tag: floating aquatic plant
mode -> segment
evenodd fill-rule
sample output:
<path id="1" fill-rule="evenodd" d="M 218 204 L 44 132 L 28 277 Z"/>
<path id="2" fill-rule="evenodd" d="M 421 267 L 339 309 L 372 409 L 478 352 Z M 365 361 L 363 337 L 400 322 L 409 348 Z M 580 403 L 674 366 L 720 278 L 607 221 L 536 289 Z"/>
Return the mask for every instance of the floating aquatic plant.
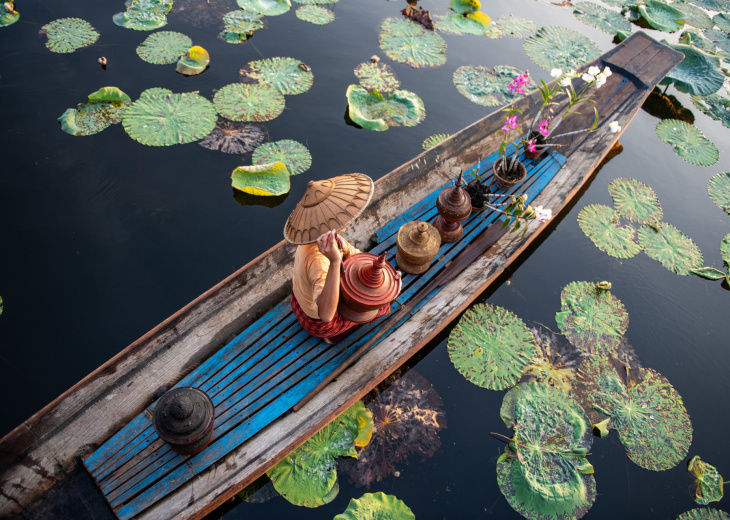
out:
<path id="1" fill-rule="evenodd" d="M 173 0 L 132 0 L 128 5 L 126 11 L 113 15 L 113 20 L 115 24 L 126 28 L 137 30 L 152 30 L 160 28 L 167 24 L 167 20 L 166 16 L 172 8 Z"/>
<path id="2" fill-rule="evenodd" d="M 533 34 L 537 31 L 538 27 L 536 23 L 527 19 L 511 15 L 507 15 L 495 21 L 493 25 L 495 25 L 504 33 L 519 39 L 525 38 Z"/>
<path id="3" fill-rule="evenodd" d="M 175 94 L 165 89 L 148 89 L 124 111 L 123 124 L 125 131 L 136 141 L 149 146 L 167 146 L 198 141 L 207 135 L 215 128 L 217 117 L 213 104 L 195 92 Z"/>
<path id="4" fill-rule="evenodd" d="M 304 5 L 321 5 L 334 4 L 338 2 L 340 0 L 295 0 L 296 3 Z"/>
<path id="5" fill-rule="evenodd" d="M 198 27 L 205 27 L 219 24 L 222 17 L 237 6 L 235 0 L 174 0 L 175 9 L 170 14 L 178 16 L 191 25 Z"/>
<path id="6" fill-rule="evenodd" d="M 461 35 L 466 34 L 462 28 L 464 24 L 460 24 L 457 26 L 454 22 L 460 22 L 456 19 L 461 17 L 461 15 L 451 13 L 446 15 L 436 15 L 434 18 L 434 24 L 436 31 Z M 485 28 L 479 34 L 493 39 L 497 39 L 503 37 L 503 32 L 497 28 L 494 22 Z"/>
<path id="7" fill-rule="evenodd" d="M 442 37 L 409 20 L 404 20 L 393 18 L 387 18 L 381 25 L 382 30 L 379 37 L 380 47 L 388 56 L 395 61 L 408 64 L 414 67 L 436 66 L 443 65 L 446 61 L 446 43 Z"/>
<path id="8" fill-rule="evenodd" d="M 425 139 L 422 144 L 422 148 L 425 150 L 428 150 L 434 147 L 449 137 L 450 137 L 450 134 L 443 133 L 441 134 L 435 134 Z"/>
<path id="9" fill-rule="evenodd" d="M 596 496 L 596 487 L 592 466 L 586 459 L 586 455 L 592 444 L 592 429 L 583 409 L 565 393 L 558 389 L 543 383 L 527 383 L 512 389 L 505 395 L 500 413 L 505 424 L 514 429 L 514 434 L 504 453 L 497 461 L 497 479 L 500 489 L 513 509 L 529 520 L 581 519 L 592 506 Z"/>
<path id="10" fill-rule="evenodd" d="M 280 161 L 287 167 L 290 175 L 296 175 L 302 173 L 311 167 L 312 159 L 310 153 L 306 147 L 297 141 L 287 139 L 274 142 L 263 144 L 255 149 L 252 155 L 252 160 L 254 164 L 262 164 Z"/>
<path id="11" fill-rule="evenodd" d="M 523 71 L 507 65 L 499 65 L 490 71 L 487 67 L 479 66 L 461 66 L 454 72 L 453 81 L 458 91 L 470 101 L 483 106 L 501 106 L 511 102 L 519 97 L 517 93 L 510 92 L 509 86 L 517 75 L 521 75 Z M 528 83 L 527 88 L 530 88 Z"/>
<path id="12" fill-rule="evenodd" d="M 333 11 L 324 7 L 317 5 L 303 5 L 297 9 L 295 13 L 298 19 L 317 25 L 324 25 L 330 23 L 335 20 L 335 15 Z"/>
<path id="13" fill-rule="evenodd" d="M 87 96 L 90 102 L 78 105 L 76 109 L 68 109 L 57 119 L 61 124 L 62 130 L 72 135 L 79 136 L 91 135 L 100 132 L 109 126 L 121 122 L 125 108 L 131 103 L 131 98 L 119 89 L 115 87 L 105 87 Z"/>
<path id="14" fill-rule="evenodd" d="M 364 486 L 369 488 L 371 484 L 381 481 L 396 471 L 399 465 L 406 464 L 409 456 L 416 455 L 424 460 L 434 455 L 441 445 L 438 432 L 446 426 L 442 400 L 431 384 L 416 371 L 412 369 L 380 393 L 367 406 L 372 413 L 374 425 L 372 438 L 369 444 L 360 451 L 357 459 L 348 459 L 341 461 L 339 467 L 341 471 L 348 475 L 350 482 L 359 487 Z"/>
<path id="15" fill-rule="evenodd" d="M 683 13 L 686 24 L 701 30 L 711 29 L 713 27 L 714 23 L 705 10 L 690 3 L 682 2 L 674 2 L 670 5 Z"/>
<path id="16" fill-rule="evenodd" d="M 506 309 L 488 304 L 479 304 L 467 310 L 449 336 L 447 348 L 451 361 L 459 372 L 471 382 L 482 387 L 495 390 L 502 390 L 511 387 L 517 382 L 535 350 L 534 338 L 522 320 Z"/>
<path id="17" fill-rule="evenodd" d="M 613 36 L 620 31 L 630 33 L 632 29 L 629 21 L 618 12 L 612 11 L 590 2 L 579 2 L 574 5 L 574 14 L 580 21 L 594 27 Z"/>
<path id="18" fill-rule="evenodd" d="M 722 511 L 710 508 L 698 508 L 685 512 L 678 516 L 676 520 L 730 520 L 730 515 Z"/>
<path id="19" fill-rule="evenodd" d="M 720 121 L 724 126 L 730 128 L 730 99 L 714 94 L 707 96 L 691 96 L 691 100 L 695 107 L 712 118 L 712 119 Z"/>
<path id="20" fill-rule="evenodd" d="M 570 342 L 582 351 L 589 354 L 604 354 L 609 355 L 615 353 L 623 335 L 627 329 L 629 320 L 627 311 L 621 302 L 606 289 L 602 289 L 598 285 L 593 283 L 576 281 L 569 284 L 564 288 L 561 294 L 561 311 L 556 314 L 556 321 L 562 332 Z"/>
<path id="21" fill-rule="evenodd" d="M 256 12 L 237 10 L 225 14 L 223 18 L 224 28 L 220 35 L 222 39 L 229 43 L 237 44 L 245 41 L 250 38 L 254 31 L 261 29 L 265 26 L 261 20 L 262 15 Z"/>
<path id="22" fill-rule="evenodd" d="M 689 163 L 704 166 L 712 165 L 718 161 L 719 157 L 719 152 L 716 146 L 704 136 L 704 134 L 697 128 L 682 121 L 669 119 L 662 121 L 657 125 L 656 130 L 659 137 L 665 142 L 673 147 L 676 154 Z"/>
<path id="23" fill-rule="evenodd" d="M 231 154 L 244 154 L 252 151 L 263 142 L 265 135 L 263 131 L 257 126 L 251 124 L 235 122 L 219 121 L 212 132 L 198 143 L 205 148 Z"/>
<path id="24" fill-rule="evenodd" d="M 346 94 L 348 101 L 348 113 L 351 120 L 363 128 L 378 131 L 385 131 L 391 126 L 414 126 L 422 122 L 425 117 L 425 108 L 420 97 L 411 91 L 398 90 L 386 95 L 380 93 L 376 90 L 369 91 L 359 85 L 349 85 Z"/>
<path id="25" fill-rule="evenodd" d="M 291 0 L 237 0 L 239 7 L 245 10 L 261 14 L 265 16 L 273 16 L 282 15 L 291 9 Z"/>
<path id="26" fill-rule="evenodd" d="M 481 7 L 481 4 L 479 0 L 450 0 L 450 5 L 451 9 L 457 13 L 461 14 L 474 13 L 479 11 Z"/>
<path id="27" fill-rule="evenodd" d="M 76 50 L 94 44 L 100 35 L 87 21 L 77 18 L 61 18 L 53 21 L 43 26 L 40 31 L 41 34 L 45 34 L 47 38 L 46 47 L 53 52 L 60 53 L 70 53 Z"/>
<path id="28" fill-rule="evenodd" d="M 703 31 L 703 34 L 719 48 L 727 53 L 730 53 L 730 35 L 718 29 L 713 28 Z"/>
<path id="29" fill-rule="evenodd" d="M 531 328 L 530 330 L 535 340 L 536 349 L 534 354 L 524 369 L 519 383 L 539 381 L 555 387 L 567 393 L 571 391 L 573 384 L 577 378 L 579 369 L 584 357 L 583 353 L 573 345 L 561 339 L 556 335 L 543 329 Z"/>
<path id="30" fill-rule="evenodd" d="M 622 216 L 630 221 L 642 224 L 650 222 L 659 223 L 663 216 L 663 211 L 655 192 L 647 185 L 635 179 L 625 178 L 617 178 L 609 183 L 608 189 L 617 210 Z"/>
<path id="31" fill-rule="evenodd" d="M 539 29 L 535 35 L 526 39 L 523 45 L 524 50 L 532 60 L 540 66 L 548 70 L 555 68 L 566 70 L 575 69 L 601 55 L 601 51 L 593 41 L 577 32 L 566 28 L 553 26 L 547 26 Z"/>
<path id="32" fill-rule="evenodd" d="M 394 496 L 385 494 L 381 491 L 374 494 L 370 493 L 365 494 L 359 499 L 351 499 L 346 510 L 342 513 L 335 516 L 333 520 L 374 520 L 378 519 L 397 520 L 415 520 L 415 516 L 409 507 L 402 501 Z"/>
<path id="33" fill-rule="evenodd" d="M 726 53 L 723 51 L 719 51 L 714 43 L 706 38 L 692 31 L 684 31 L 679 38 L 679 43 L 692 46 L 708 54 L 723 58 L 730 56 L 730 54 Z M 691 5 L 690 3 L 685 5 Z"/>
<path id="34" fill-rule="evenodd" d="M 231 174 L 233 188 L 254 196 L 275 196 L 282 195 L 289 192 L 290 186 L 289 172 L 283 162 L 278 161 L 269 163 L 247 166 L 239 166 Z"/>
<path id="35" fill-rule="evenodd" d="M 11 1 L 7 1 L 0 5 L 0 27 L 5 27 L 13 24 L 18 21 L 20 15 L 15 9 L 14 3 Z"/>
<path id="36" fill-rule="evenodd" d="M 337 494 L 337 475 L 335 461 L 336 457 L 357 457 L 356 446 L 365 446 L 369 440 L 368 425 L 372 426 L 372 418 L 367 422 L 370 413 L 360 401 L 356 403 L 317 433 L 273 468 L 266 472 L 277 491 L 291 503 L 308 507 L 317 507 L 331 501 Z"/>
<path id="37" fill-rule="evenodd" d="M 723 32 L 730 35 L 730 14 L 721 12 L 719 12 L 713 16 L 712 20 L 717 27 Z"/>
<path id="38" fill-rule="evenodd" d="M 283 112 L 285 105 L 284 96 L 275 87 L 268 85 L 234 83 L 223 87 L 216 92 L 213 102 L 218 113 L 224 117 L 236 121 L 268 121 L 274 119 Z"/>
<path id="39" fill-rule="evenodd" d="M 209 53 L 203 48 L 199 46 L 193 46 L 178 60 L 176 71 L 179 73 L 187 76 L 200 74 L 205 71 L 210 61 Z"/>
<path id="40" fill-rule="evenodd" d="M 709 180 L 708 185 L 708 193 L 712 201 L 729 215 L 730 215 L 730 172 L 725 173 L 718 173 Z"/>
<path id="41" fill-rule="evenodd" d="M 455 14 L 451 15 L 451 23 L 459 31 L 463 33 L 475 35 L 486 35 L 491 25 L 491 18 L 482 12 L 473 12 L 475 13 Z"/>
<path id="42" fill-rule="evenodd" d="M 665 267 L 676 274 L 685 275 L 691 274 L 691 270 L 702 267 L 703 257 L 700 250 L 689 237 L 673 226 L 662 222 L 657 228 L 646 224 L 638 230 L 638 242 L 648 256 L 658 261 Z"/>
<path id="43" fill-rule="evenodd" d="M 275 88 L 284 95 L 292 95 L 304 93 L 310 89 L 313 83 L 313 75 L 310 68 L 297 59 L 286 57 L 274 57 L 274 58 L 252 61 L 244 68 L 240 72 L 243 82 L 256 82 L 260 84 L 269 85 Z"/>
<path id="44" fill-rule="evenodd" d="M 720 249 L 722 258 L 725 264 L 730 268 L 730 234 L 726 235 L 721 243 Z"/>
<path id="45" fill-rule="evenodd" d="M 704 52 L 692 46 L 683 44 L 671 44 L 663 41 L 663 43 L 678 51 L 682 52 L 685 56 L 683 60 L 667 74 L 665 78 L 661 80 L 660 84 L 665 85 L 673 84 L 677 90 L 693 95 L 706 96 L 716 92 L 723 86 L 724 76 L 720 68 L 720 58 Z"/>
<path id="46" fill-rule="evenodd" d="M 136 52 L 143 61 L 154 64 L 171 64 L 177 62 L 192 46 L 192 42 L 191 38 L 184 34 L 172 31 L 161 31 L 149 35 L 137 48 Z"/>
<path id="47" fill-rule="evenodd" d="M 616 258 L 631 258 L 640 252 L 641 248 L 634 240 L 636 232 L 631 226 L 622 225 L 619 220 L 619 214 L 611 208 L 597 203 L 583 208 L 578 215 L 577 220 L 581 229 L 599 249 Z"/>
<path id="48" fill-rule="evenodd" d="M 644 2 L 628 6 L 628 11 L 631 17 L 635 21 L 642 19 L 649 26 L 657 30 L 670 33 L 675 32 L 683 28 L 685 24 L 686 18 L 685 14 L 675 7 L 658 0 L 647 0 Z"/>
<path id="49" fill-rule="evenodd" d="M 400 86 L 400 82 L 396 77 L 392 70 L 387 64 L 369 61 L 360 64 L 354 69 L 354 73 L 358 78 L 363 87 L 370 90 L 375 89 L 382 93 L 391 92 Z"/>
<path id="50" fill-rule="evenodd" d="M 701 460 L 699 456 L 695 456 L 689 461 L 687 466 L 688 470 L 695 480 L 694 500 L 701 505 L 707 505 L 711 502 L 721 500 L 723 496 L 723 481 L 722 477 L 715 467 Z"/>

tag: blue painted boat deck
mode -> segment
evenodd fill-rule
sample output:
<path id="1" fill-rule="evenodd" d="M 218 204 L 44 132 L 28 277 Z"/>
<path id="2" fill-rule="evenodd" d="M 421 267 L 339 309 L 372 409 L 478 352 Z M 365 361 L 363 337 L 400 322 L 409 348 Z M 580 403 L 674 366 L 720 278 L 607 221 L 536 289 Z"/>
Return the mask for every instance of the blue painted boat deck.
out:
<path id="1" fill-rule="evenodd" d="M 154 403 L 82 462 L 119 518 L 125 520 L 134 517 L 216 462 L 285 413 L 373 335 L 386 316 L 362 327 L 334 347 L 308 335 L 297 322 L 287 300 L 273 308 L 176 385 L 200 388 L 210 396 L 215 406 L 214 434 L 210 445 L 198 455 L 180 455 L 170 449 L 158 436 L 152 426 Z M 395 310 L 429 282 L 474 238 L 500 216 L 493 211 L 483 211 L 472 215 L 464 224 L 464 237 L 456 243 L 443 244 L 427 272 L 420 275 L 404 275 L 402 292 L 390 310 Z M 439 189 L 384 226 L 376 233 L 377 245 L 369 252 L 378 253 L 386 250 L 386 259 L 395 265 L 396 239 L 398 230 L 404 223 L 415 220 L 433 222 L 437 216 L 435 204 Z M 530 202 L 550 182 L 565 161 L 562 155 L 552 151 L 537 162 L 520 157 L 529 170 L 526 180 L 510 191 L 528 194 Z M 483 178 L 489 178 L 496 154 L 483 160 L 466 174 L 478 171 Z M 416 310 L 436 294 L 438 288 L 422 302 Z"/>

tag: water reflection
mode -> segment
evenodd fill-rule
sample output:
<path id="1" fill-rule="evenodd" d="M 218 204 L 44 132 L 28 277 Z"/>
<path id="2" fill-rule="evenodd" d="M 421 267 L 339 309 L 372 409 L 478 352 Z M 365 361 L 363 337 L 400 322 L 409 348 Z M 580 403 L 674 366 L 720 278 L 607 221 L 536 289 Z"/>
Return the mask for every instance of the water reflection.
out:
<path id="1" fill-rule="evenodd" d="M 277 196 L 257 196 L 248 194 L 236 189 L 232 189 L 234 198 L 240 205 L 244 206 L 257 205 L 272 208 L 276 207 L 283 203 L 288 197 L 289 193 Z"/>

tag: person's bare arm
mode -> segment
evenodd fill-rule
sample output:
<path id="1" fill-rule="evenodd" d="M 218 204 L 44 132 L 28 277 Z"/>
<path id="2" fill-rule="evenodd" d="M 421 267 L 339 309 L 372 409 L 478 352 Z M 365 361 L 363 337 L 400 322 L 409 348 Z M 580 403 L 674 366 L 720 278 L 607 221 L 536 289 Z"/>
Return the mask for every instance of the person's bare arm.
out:
<path id="1" fill-rule="evenodd" d="M 317 241 L 318 249 L 330 262 L 324 286 L 316 301 L 320 320 L 325 322 L 329 322 L 334 318 L 339 301 L 340 275 L 342 256 L 337 246 L 335 235 L 335 231 L 330 231 L 318 237 Z"/>

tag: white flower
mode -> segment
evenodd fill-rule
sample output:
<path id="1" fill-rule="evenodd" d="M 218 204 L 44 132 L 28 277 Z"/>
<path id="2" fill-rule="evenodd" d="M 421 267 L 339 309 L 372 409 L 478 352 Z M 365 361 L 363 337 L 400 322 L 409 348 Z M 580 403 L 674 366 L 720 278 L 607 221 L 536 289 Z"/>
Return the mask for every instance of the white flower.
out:
<path id="1" fill-rule="evenodd" d="M 558 68 L 553 68 L 550 73 L 551 76 L 555 78 L 562 76 L 562 70 Z"/>
<path id="2" fill-rule="evenodd" d="M 569 86 L 571 83 L 571 77 L 569 76 L 568 76 L 561 78 L 559 81 L 560 86 L 565 87 Z"/>
<path id="3" fill-rule="evenodd" d="M 540 223 L 546 222 L 552 218 L 552 210 L 549 208 L 544 208 L 541 206 L 535 207 L 535 219 Z"/>
<path id="4" fill-rule="evenodd" d="M 571 69 L 567 74 L 566 72 L 566 76 L 568 76 L 572 78 L 574 78 L 578 77 L 578 75 L 575 69 Z"/>
<path id="5" fill-rule="evenodd" d="M 616 133 L 620 131 L 621 130 L 621 126 L 619 126 L 618 121 L 613 121 L 608 125 L 611 133 Z"/>
<path id="6" fill-rule="evenodd" d="M 596 88 L 600 88 L 602 85 L 606 83 L 606 77 L 601 73 L 596 76 L 596 82 L 595 84 Z"/>
<path id="7" fill-rule="evenodd" d="M 588 70 L 588 74 L 595 76 L 601 72 L 599 67 L 594 66 L 590 66 Z"/>
<path id="8" fill-rule="evenodd" d="M 607 66 L 606 66 L 603 71 L 602 74 L 606 77 L 608 77 L 612 75 L 612 73 L 611 69 Z"/>
<path id="9" fill-rule="evenodd" d="M 581 78 L 584 81 L 587 83 L 591 83 L 591 82 L 595 81 L 595 77 L 592 75 L 588 73 L 584 73 Z"/>

